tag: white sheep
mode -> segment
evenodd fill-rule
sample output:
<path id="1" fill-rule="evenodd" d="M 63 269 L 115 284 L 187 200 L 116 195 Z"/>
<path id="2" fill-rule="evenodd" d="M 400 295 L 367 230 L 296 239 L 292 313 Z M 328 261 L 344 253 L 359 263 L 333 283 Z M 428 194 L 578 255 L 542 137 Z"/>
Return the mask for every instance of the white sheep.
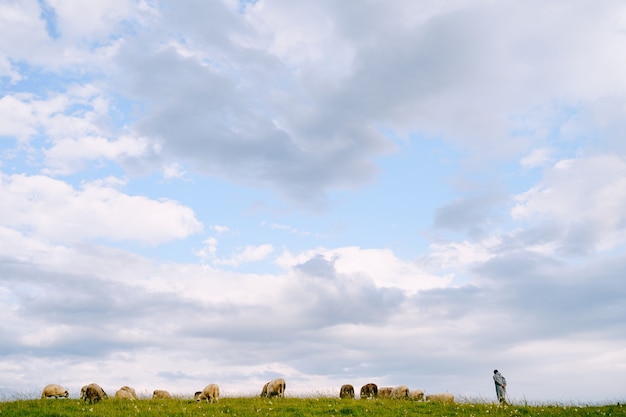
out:
<path id="1" fill-rule="evenodd" d="M 50 384 L 45 386 L 42 392 L 41 399 L 50 398 L 48 397 L 53 397 L 57 398 L 62 397 L 68 398 L 69 394 L 68 390 L 67 390 L 59 385 L 55 384 Z"/>
<path id="2" fill-rule="evenodd" d="M 172 398 L 169 392 L 165 390 L 160 390 L 156 389 L 158 390 L 154 390 L 152 399 L 170 399 Z"/>
<path id="3" fill-rule="evenodd" d="M 422 390 L 417 389 L 415 390 L 410 390 L 409 393 L 409 399 L 416 401 L 423 401 L 424 399 L 424 391 Z"/>
<path id="4" fill-rule="evenodd" d="M 408 399 L 409 397 L 409 388 L 405 385 L 394 387 L 390 395 L 392 397 L 390 398 L 401 399 Z"/>
<path id="5" fill-rule="evenodd" d="M 115 398 L 122 399 L 128 399 L 132 401 L 137 400 L 138 398 L 134 389 L 130 387 L 126 386 L 122 386 L 115 394 Z"/>
<path id="6" fill-rule="evenodd" d="M 199 402 L 206 399 L 207 402 L 215 402 L 219 401 L 220 392 L 219 391 L 219 386 L 216 384 L 208 384 L 202 391 L 196 394 L 196 400 Z"/>
<path id="7" fill-rule="evenodd" d="M 286 381 L 282 378 L 277 378 L 268 382 L 264 385 L 262 390 L 261 397 L 274 397 L 276 396 L 280 398 L 284 398 L 284 394 L 286 389 Z"/>
<path id="8" fill-rule="evenodd" d="M 448 393 L 441 393 L 439 394 L 435 394 L 427 395 L 426 397 L 426 401 L 436 402 L 443 403 L 454 403 L 454 397 L 452 394 Z"/>

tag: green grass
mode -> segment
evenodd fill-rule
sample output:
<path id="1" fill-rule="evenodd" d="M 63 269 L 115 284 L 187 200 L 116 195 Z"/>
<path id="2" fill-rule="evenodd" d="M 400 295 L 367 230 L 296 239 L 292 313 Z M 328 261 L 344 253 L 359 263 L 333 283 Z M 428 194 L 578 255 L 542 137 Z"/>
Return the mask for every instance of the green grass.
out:
<path id="1" fill-rule="evenodd" d="M 488 416 L 493 417 L 530 417 L 534 416 L 551 417 L 579 416 L 612 417 L 626 416 L 626 407 L 620 404 L 579 406 L 571 405 L 516 405 L 500 406 L 495 404 L 477 403 L 440 404 L 387 399 L 369 400 L 341 400 L 337 398 L 287 398 L 282 400 L 245 397 L 247 398 L 223 398 L 216 404 L 198 403 L 189 399 L 155 400 L 144 400 L 134 401 L 110 399 L 94 404 L 87 404 L 75 399 L 21 400 L 0 403 L 0 417 L 13 417 L 30 416 L 53 417 L 101 416 L 106 417 L 130 416 L 137 417 L 185 416 L 246 417 L 252 416 L 265 417 L 407 417 L 413 416 L 464 417 Z"/>

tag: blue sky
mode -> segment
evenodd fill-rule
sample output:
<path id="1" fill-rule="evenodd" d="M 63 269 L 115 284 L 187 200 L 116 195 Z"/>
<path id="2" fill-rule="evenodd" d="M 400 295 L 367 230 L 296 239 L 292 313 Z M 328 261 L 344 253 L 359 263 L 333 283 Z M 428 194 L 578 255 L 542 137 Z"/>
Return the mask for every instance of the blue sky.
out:
<path id="1" fill-rule="evenodd" d="M 255 394 L 267 379 L 280 375 L 288 381 L 288 394 L 337 393 L 341 384 L 405 385 L 428 392 L 450 392 L 461 398 L 496 399 L 491 373 L 496 367 L 509 379 L 511 399 L 542 402 L 623 402 L 622 382 L 626 374 L 626 286 L 624 282 L 626 230 L 626 57 L 626 10 L 620 2 L 525 1 L 383 2 L 196 1 L 98 0 L 80 4 L 65 0 L 0 1 L 0 314 L 0 392 L 4 398 L 40 391 L 43 382 L 64 384 L 74 396 L 85 383 L 97 382 L 111 392 L 126 384 L 145 394 L 159 388 L 185 395 L 214 381 L 225 395 Z"/>

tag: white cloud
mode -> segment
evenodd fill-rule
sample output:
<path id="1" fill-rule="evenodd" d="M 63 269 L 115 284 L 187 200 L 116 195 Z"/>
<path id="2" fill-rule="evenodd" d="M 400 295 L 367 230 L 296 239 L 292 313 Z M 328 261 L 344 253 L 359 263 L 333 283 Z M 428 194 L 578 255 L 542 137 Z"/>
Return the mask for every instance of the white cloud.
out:
<path id="1" fill-rule="evenodd" d="M 27 140 L 41 129 L 52 141 L 69 137 L 96 135 L 102 131 L 101 123 L 108 111 L 108 103 L 97 89 L 90 85 L 76 86 L 68 86 L 64 93 L 58 92 L 53 92 L 43 99 L 31 93 L 20 93 L 8 94 L 2 97 L 0 103 L 6 118 L 4 122 L 10 127 L 1 133 L 10 136 L 14 135 Z"/>
<path id="2" fill-rule="evenodd" d="M 33 135 L 37 132 L 36 119 L 33 113 L 32 108 L 23 98 L 9 95 L 5 95 L 0 100 L 0 135 L 4 136 L 15 137 L 18 141 L 25 142 Z"/>
<path id="3" fill-rule="evenodd" d="M 22 76 L 17 71 L 13 69 L 12 63 L 8 60 L 6 56 L 0 53 L 0 79 L 3 77 L 8 77 L 10 82 L 11 83 L 15 83 L 21 80 Z"/>
<path id="4" fill-rule="evenodd" d="M 145 139 L 123 136 L 115 140 L 108 140 L 102 137 L 86 137 L 62 139 L 57 140 L 51 148 L 45 151 L 45 161 L 47 168 L 43 170 L 43 173 L 66 175 L 74 173 L 83 169 L 92 161 L 111 160 L 123 162 L 127 158 L 139 158 L 148 153 L 149 146 Z M 166 168 L 165 173 L 172 177 L 181 176 L 179 172 L 170 171 L 177 167 L 173 166 L 169 172 Z"/>
<path id="5" fill-rule="evenodd" d="M 357 280 L 361 279 L 371 281 L 378 287 L 390 287 L 399 288 L 410 293 L 421 290 L 444 287 L 450 284 L 450 277 L 444 277 L 433 275 L 421 268 L 418 264 L 400 259 L 392 251 L 385 249 L 363 249 L 356 247 L 345 247 L 334 249 L 319 248 L 297 253 L 285 251 L 276 259 L 276 263 L 283 268 L 290 269 L 303 264 L 317 257 L 321 257 L 331 265 L 335 274 Z"/>
<path id="6" fill-rule="evenodd" d="M 277 56 L 290 67 L 304 75 L 323 75 L 335 77 L 349 75 L 355 50 L 348 39 L 343 39 L 341 31 L 343 27 L 341 23 L 329 18 L 327 5 L 323 3 L 316 3 L 298 4 L 287 2 L 277 1 L 273 2 L 258 2 L 247 7 L 245 17 L 255 29 L 255 37 L 244 38 L 240 35 L 237 40 L 245 45 L 251 44 L 258 48 L 266 49 L 270 53 Z"/>
<path id="7" fill-rule="evenodd" d="M 215 237 L 209 237 L 203 241 L 203 246 L 201 249 L 194 251 L 194 254 L 202 259 L 203 261 L 215 266 L 223 266 L 238 267 L 245 264 L 253 262 L 257 262 L 265 260 L 274 252 L 274 248 L 272 244 L 250 245 L 243 247 L 235 248 L 229 257 L 220 257 L 217 252 L 219 240 Z M 230 230 L 224 226 L 214 225 L 210 227 L 218 233 L 225 233 Z"/>
<path id="8" fill-rule="evenodd" d="M 434 243 L 430 245 L 430 253 L 421 260 L 425 265 L 436 270 L 447 271 L 461 271 L 469 269 L 474 265 L 484 263 L 495 256 L 494 250 L 502 243 L 501 237 L 493 236 L 477 242 L 470 242 L 466 241 L 460 242 Z"/>
<path id="9" fill-rule="evenodd" d="M 202 242 L 204 246 L 200 249 L 193 252 L 195 255 L 206 261 L 207 260 L 214 259 L 216 256 L 218 244 L 219 242 L 217 238 L 213 237 L 209 237 Z"/>
<path id="10" fill-rule="evenodd" d="M 616 155 L 604 154 L 559 161 L 550 169 L 546 171 L 542 180 L 529 190 L 516 196 L 516 204 L 511 211 L 512 219 L 539 224 L 546 221 L 563 228 L 561 237 L 563 246 L 581 250 L 608 250 L 624 242 L 624 230 L 626 223 L 626 164 L 622 158 Z"/>
<path id="11" fill-rule="evenodd" d="M 166 179 L 183 179 L 186 173 L 182 168 L 180 164 L 176 163 L 172 163 L 163 167 L 163 177 Z M 141 152 L 133 156 L 141 156 Z"/>
<path id="12" fill-rule="evenodd" d="M 520 161 L 521 166 L 525 168 L 533 168 L 546 166 L 552 159 L 551 155 L 553 150 L 549 148 L 538 148 L 532 150 L 527 156 L 523 157 Z"/>
<path id="13" fill-rule="evenodd" d="M 260 225 L 264 227 L 267 226 L 274 230 L 278 230 L 287 232 L 291 234 L 299 235 L 304 236 L 310 236 L 323 237 L 323 235 L 315 233 L 310 232 L 305 230 L 301 230 L 296 227 L 286 224 L 277 223 L 273 222 L 268 223 L 264 221 Z"/>
<path id="14" fill-rule="evenodd" d="M 212 225 L 211 228 L 212 229 L 218 233 L 220 234 L 229 232 L 230 230 L 227 226 L 219 225 L 215 224 L 217 225 Z"/>
<path id="15" fill-rule="evenodd" d="M 83 75 L 85 69 L 101 70 L 110 64 L 110 59 L 120 42 L 120 34 L 128 28 L 125 23 L 144 24 L 152 15 L 154 10 L 143 1 L 137 2 L 122 0 L 90 2 L 89 8 L 79 7 L 65 0 L 46 0 L 50 14 L 47 21 L 42 16 L 42 2 L 35 0 L 26 0 L 18 2 L 3 2 L 0 6 L 0 26 L 4 35 L 0 39 L 0 48 L 13 58 L 29 65 L 34 65 L 47 70 L 62 70 L 70 73 Z M 53 28 L 54 33 L 48 32 Z"/>
<path id="16" fill-rule="evenodd" d="M 134 20 L 138 17 L 139 7 L 145 10 L 146 3 L 142 1 L 137 2 L 129 0 L 94 1 L 89 4 L 77 4 L 71 1 L 65 0 L 46 0 L 53 8 L 56 15 L 58 30 L 63 38 L 69 41 L 74 42 L 84 39 L 103 39 L 112 31 L 112 27 L 119 24 L 125 20 Z"/>
<path id="17" fill-rule="evenodd" d="M 248 263 L 261 261 L 268 258 L 274 251 L 274 248 L 272 244 L 264 244 L 260 245 L 248 245 L 235 251 L 230 258 L 216 258 L 212 260 L 212 263 L 216 265 L 223 265 L 236 267 Z"/>
<path id="18" fill-rule="evenodd" d="M 29 233 L 49 239 L 63 241 L 76 241 L 101 238 L 113 240 L 130 240 L 154 244 L 187 237 L 202 230 L 202 226 L 195 217 L 192 210 L 174 201 L 168 200 L 155 201 L 145 197 L 127 195 L 108 185 L 100 182 L 84 183 L 79 191 L 67 183 L 44 176 L 2 175 L 2 184 L 0 195 L 3 202 L 0 212 L 5 226 L 25 230 Z"/>
<path id="19" fill-rule="evenodd" d="M 47 38 L 48 38 L 43 20 L 39 19 L 40 10 L 37 1 L 32 0 L 16 2 L 4 2 L 0 3 L 0 25 L 4 36 L 0 37 L 0 49 L 6 53 L 11 57 L 16 57 L 22 59 L 39 49 L 43 49 L 43 45 L 47 46 Z"/>

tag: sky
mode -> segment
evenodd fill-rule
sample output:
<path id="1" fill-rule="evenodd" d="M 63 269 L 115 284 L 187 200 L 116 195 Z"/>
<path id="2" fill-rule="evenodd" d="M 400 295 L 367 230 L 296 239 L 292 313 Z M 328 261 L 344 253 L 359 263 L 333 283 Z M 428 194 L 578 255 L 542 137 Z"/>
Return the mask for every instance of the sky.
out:
<path id="1" fill-rule="evenodd" d="M 287 380 L 287 395 L 337 395 L 342 384 L 404 385 L 430 393 L 449 392 L 461 399 L 496 401 L 492 370 L 499 369 L 507 380 L 511 401 L 577 403 L 626 400 L 626 5 L 623 1 L 541 0 L 356 1 L 220 0 L 0 0 L 0 361 L 0 399 L 37 396 L 48 382 L 63 385 L 77 398 L 81 386 L 95 381 L 110 393 L 127 384 L 146 396 L 156 388 L 187 396 L 210 383 L 219 383 L 223 396 L 257 395 L 265 381 L 281 376 Z"/>

